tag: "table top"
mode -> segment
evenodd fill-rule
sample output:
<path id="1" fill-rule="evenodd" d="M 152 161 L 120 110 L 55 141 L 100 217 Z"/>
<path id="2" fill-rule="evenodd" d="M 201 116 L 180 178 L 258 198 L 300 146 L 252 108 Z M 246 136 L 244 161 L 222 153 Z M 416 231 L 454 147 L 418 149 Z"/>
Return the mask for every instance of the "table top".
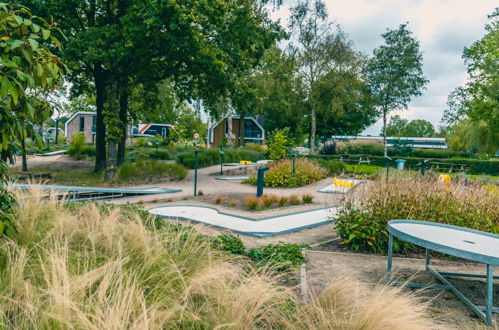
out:
<path id="1" fill-rule="evenodd" d="M 400 239 L 419 246 L 450 255 L 465 259 L 493 265 L 499 265 L 499 235 L 484 232 L 467 228 L 431 222 L 411 220 L 391 220 L 388 224 L 388 230 L 391 234 Z"/>

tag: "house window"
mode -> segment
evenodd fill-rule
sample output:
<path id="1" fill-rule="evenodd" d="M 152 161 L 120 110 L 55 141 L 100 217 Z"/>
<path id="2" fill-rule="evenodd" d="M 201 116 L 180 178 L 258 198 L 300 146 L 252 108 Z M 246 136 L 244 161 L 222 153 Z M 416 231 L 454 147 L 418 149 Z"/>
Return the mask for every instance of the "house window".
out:
<path id="1" fill-rule="evenodd" d="M 260 128 L 253 120 L 246 120 L 245 123 L 245 130 L 244 134 L 245 138 L 262 138 L 262 132 Z"/>
<path id="2" fill-rule="evenodd" d="M 82 132 L 85 130 L 85 117 L 81 116 L 79 118 L 79 131 Z"/>
<path id="3" fill-rule="evenodd" d="M 96 116 L 93 116 L 92 119 L 92 133 L 95 133 L 96 131 Z"/>
<path id="4" fill-rule="evenodd" d="M 229 126 L 228 119 L 225 119 L 225 134 L 227 135 L 229 132 Z"/>

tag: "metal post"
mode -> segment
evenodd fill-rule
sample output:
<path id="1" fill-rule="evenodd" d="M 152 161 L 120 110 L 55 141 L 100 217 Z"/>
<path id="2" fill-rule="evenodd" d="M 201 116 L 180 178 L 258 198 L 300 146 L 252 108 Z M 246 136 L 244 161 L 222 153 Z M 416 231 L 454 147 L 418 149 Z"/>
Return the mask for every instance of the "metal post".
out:
<path id="1" fill-rule="evenodd" d="M 292 164 L 292 174 L 294 177 L 296 173 L 295 162 L 296 157 L 293 155 Z"/>
<path id="2" fill-rule="evenodd" d="M 486 318 L 486 322 L 488 326 L 492 326 L 492 322 L 493 300 L 493 266 L 491 265 L 487 265 L 487 291 L 486 312 L 485 310 Z"/>
<path id="3" fill-rule="evenodd" d="M 425 262 L 426 270 L 430 264 L 430 251 L 429 249 L 425 249 Z"/>
<path id="4" fill-rule="evenodd" d="M 270 169 L 267 166 L 265 167 L 260 167 L 262 168 L 258 169 L 258 173 L 257 178 L 258 176 L 257 183 L 257 197 L 261 197 L 263 195 L 264 181 L 264 172 Z"/>
<path id="5" fill-rule="evenodd" d="M 194 196 L 197 196 L 197 179 L 198 161 L 198 154 L 199 150 L 196 149 L 194 152 L 195 153 L 194 168 Z"/>
<path id="6" fill-rule="evenodd" d="M 392 262 L 393 244 L 393 236 L 390 232 L 389 234 L 388 243 L 388 258 L 387 271 L 388 281 L 391 281 L 392 279 Z"/>

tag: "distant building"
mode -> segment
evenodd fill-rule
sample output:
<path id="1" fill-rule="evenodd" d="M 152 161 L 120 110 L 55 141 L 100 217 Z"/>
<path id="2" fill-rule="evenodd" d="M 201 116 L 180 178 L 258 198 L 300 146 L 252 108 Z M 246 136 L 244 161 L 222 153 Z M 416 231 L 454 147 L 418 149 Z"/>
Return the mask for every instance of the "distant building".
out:
<path id="1" fill-rule="evenodd" d="M 163 138 L 169 137 L 173 128 L 173 126 L 169 124 L 153 123 L 146 124 L 140 124 L 131 128 L 131 135 L 135 137 L 153 137 L 160 134 Z"/>
<path id="2" fill-rule="evenodd" d="M 73 113 L 65 123 L 65 128 L 64 133 L 69 143 L 71 141 L 74 134 L 80 132 L 82 132 L 85 136 L 85 143 L 94 143 L 95 139 L 96 129 L 96 112 L 84 111 L 79 111 L 74 113 Z"/>
<path id="3" fill-rule="evenodd" d="M 261 123 L 259 123 L 257 119 L 253 117 L 246 117 L 244 124 L 244 142 L 250 142 L 259 144 L 263 144 L 265 137 L 265 131 Z M 224 136 L 229 136 L 229 127 L 228 123 L 229 117 L 227 116 L 210 126 L 208 133 L 209 135 L 209 140 L 210 144 L 214 147 L 218 147 L 222 143 Z M 237 139 L 239 135 L 240 123 L 240 118 L 237 116 L 231 116 L 232 124 L 232 130 L 233 138 Z"/>
<path id="4" fill-rule="evenodd" d="M 387 146 L 392 147 L 396 144 L 400 146 L 402 145 L 407 146 L 414 148 L 441 149 L 447 149 L 448 147 L 444 138 L 413 137 L 387 137 Z M 357 141 L 374 142 L 383 142 L 383 136 L 355 136 L 337 135 L 330 138 L 332 139 L 342 141 L 349 141 L 353 140 Z"/>

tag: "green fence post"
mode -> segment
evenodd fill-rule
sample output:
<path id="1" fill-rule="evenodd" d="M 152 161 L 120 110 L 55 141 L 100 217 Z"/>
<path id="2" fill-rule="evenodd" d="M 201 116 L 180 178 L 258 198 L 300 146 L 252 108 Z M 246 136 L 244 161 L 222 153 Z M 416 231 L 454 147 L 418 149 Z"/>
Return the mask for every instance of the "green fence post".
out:
<path id="1" fill-rule="evenodd" d="M 195 153 L 194 168 L 194 196 L 197 196 L 197 179 L 198 161 L 198 154 L 199 150 L 196 149 L 194 152 Z"/>
<path id="2" fill-rule="evenodd" d="M 224 155 L 223 146 L 224 145 L 220 144 L 220 152 L 219 150 L 220 156 L 220 175 L 223 175 L 223 167 Z"/>
<path id="3" fill-rule="evenodd" d="M 264 179 L 264 172 L 270 169 L 269 168 L 267 165 L 266 167 L 262 167 L 258 169 L 257 189 L 257 197 L 261 197 L 263 195 Z"/>

